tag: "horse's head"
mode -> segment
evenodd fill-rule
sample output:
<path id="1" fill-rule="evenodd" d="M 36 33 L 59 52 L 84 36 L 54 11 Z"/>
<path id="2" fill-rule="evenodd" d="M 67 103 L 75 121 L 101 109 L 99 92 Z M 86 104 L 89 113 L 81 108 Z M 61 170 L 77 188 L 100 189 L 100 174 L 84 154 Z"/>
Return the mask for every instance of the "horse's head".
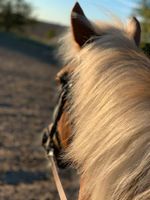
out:
<path id="1" fill-rule="evenodd" d="M 70 141 L 71 129 L 71 125 L 69 122 L 69 115 L 67 111 L 67 108 L 68 104 L 67 99 L 65 102 L 62 100 L 64 102 L 62 107 L 59 98 L 59 105 L 56 106 L 55 112 L 54 123 L 50 124 L 45 134 L 44 133 L 43 142 L 49 146 L 50 146 L 50 144 L 54 145 L 54 152 L 59 166 L 63 166 L 61 156 L 62 154 L 68 146 L 68 145 Z M 76 3 L 72 11 L 71 16 L 71 30 L 72 36 L 74 43 L 78 50 L 79 51 L 83 49 L 84 49 L 84 47 L 90 43 L 95 42 L 95 40 L 104 34 L 107 34 L 105 29 L 100 31 L 101 30 L 96 30 L 96 26 L 90 22 L 86 16 L 85 15 L 82 9 L 78 3 Z M 65 67 L 57 74 L 56 79 L 58 84 L 61 88 L 61 93 L 65 87 L 69 88 L 68 87 L 68 83 L 70 78 L 70 74 L 74 71 L 74 67 L 68 65 L 68 66 Z M 140 26 L 138 21 L 134 18 L 129 22 L 129 23 L 126 28 L 126 32 L 128 33 L 129 37 L 133 39 L 136 45 L 138 46 L 140 42 Z M 51 138 L 51 140 L 47 137 L 48 133 L 47 132 L 54 132 L 53 138 Z M 67 94 L 69 91 L 68 90 L 67 88 Z M 54 125 L 55 121 L 57 123 Z M 60 94 L 60 98 L 62 97 Z M 60 115 L 58 116 L 55 115 Z"/>
<path id="2" fill-rule="evenodd" d="M 101 199 L 141 199 L 146 196 L 147 197 L 142 199 L 150 199 L 148 183 L 149 157 L 149 129 L 150 109 L 149 105 L 150 95 L 149 91 L 150 85 L 149 76 L 150 78 L 150 62 L 137 47 L 139 46 L 141 29 L 137 19 L 132 17 L 127 26 L 121 26 L 109 24 L 96 24 L 88 20 L 78 3 L 76 3 L 71 14 L 71 29 L 69 37 L 64 42 L 64 48 L 62 52 L 66 61 L 72 60 L 73 72 L 70 77 L 67 69 L 59 73 L 57 79 L 62 88 L 68 88 L 62 91 L 67 95 L 69 90 L 71 98 L 71 105 L 68 99 L 64 103 L 64 95 L 60 96 L 61 102 L 57 110 L 55 119 L 59 123 L 53 124 L 49 132 L 57 134 L 52 139 L 57 160 L 60 161 L 60 155 L 68 146 L 66 156 L 76 165 L 83 180 L 81 188 L 81 199 L 86 199 L 87 196 L 94 200 Z M 68 140 L 73 129 L 73 137 L 70 145 Z M 71 89 L 67 83 L 71 77 L 72 84 Z M 68 126 L 69 117 L 74 126 Z M 69 103 L 69 112 L 66 111 Z M 48 142 L 49 147 L 52 141 Z M 63 102 L 63 109 L 61 106 Z"/>

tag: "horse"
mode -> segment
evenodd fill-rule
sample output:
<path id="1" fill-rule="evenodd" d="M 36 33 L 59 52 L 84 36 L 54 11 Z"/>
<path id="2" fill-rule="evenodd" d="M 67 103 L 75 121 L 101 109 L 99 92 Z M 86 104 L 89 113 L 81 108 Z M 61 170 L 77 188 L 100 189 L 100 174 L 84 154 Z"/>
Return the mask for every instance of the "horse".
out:
<path id="1" fill-rule="evenodd" d="M 81 179 L 80 191 L 78 200 L 146 200 L 150 199 L 150 186 L 149 182 L 150 174 L 150 61 L 139 48 L 141 32 L 140 23 L 134 16 L 126 26 L 121 23 L 110 24 L 101 22 L 95 23 L 90 21 L 85 15 L 79 3 L 76 3 L 71 12 L 71 29 L 64 39 L 61 51 L 64 57 L 65 62 L 68 62 L 71 68 L 67 67 L 67 73 L 70 74 L 69 79 L 69 84 L 71 84 L 67 98 L 67 107 L 66 114 L 62 116 L 59 131 L 59 135 L 65 143 L 64 148 L 65 153 L 63 158 L 68 160 L 77 169 Z M 68 134 L 64 132 L 69 125 Z"/>

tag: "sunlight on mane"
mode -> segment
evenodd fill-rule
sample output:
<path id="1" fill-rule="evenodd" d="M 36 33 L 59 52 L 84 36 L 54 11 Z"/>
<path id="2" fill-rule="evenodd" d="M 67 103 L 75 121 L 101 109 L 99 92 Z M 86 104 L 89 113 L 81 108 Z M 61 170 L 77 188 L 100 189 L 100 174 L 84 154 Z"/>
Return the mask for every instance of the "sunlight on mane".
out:
<path id="1" fill-rule="evenodd" d="M 72 75 L 71 79 L 73 86 L 71 93 L 71 100 L 70 115 L 74 125 L 73 134 L 73 141 L 68 149 L 66 157 L 72 160 L 85 180 L 86 184 L 84 191 L 86 195 L 89 194 L 91 200 L 145 200 L 150 199 L 150 186 L 149 182 L 150 160 L 150 147 L 149 143 L 150 139 L 150 61 L 138 48 L 123 24 L 112 25 L 100 22 L 96 23 L 92 23 L 97 36 L 89 39 L 93 42 L 87 43 L 80 49 L 74 41 L 71 31 L 63 38 L 63 44 L 59 50 L 63 56 L 65 62 L 70 62 L 75 66 L 75 70 Z"/>

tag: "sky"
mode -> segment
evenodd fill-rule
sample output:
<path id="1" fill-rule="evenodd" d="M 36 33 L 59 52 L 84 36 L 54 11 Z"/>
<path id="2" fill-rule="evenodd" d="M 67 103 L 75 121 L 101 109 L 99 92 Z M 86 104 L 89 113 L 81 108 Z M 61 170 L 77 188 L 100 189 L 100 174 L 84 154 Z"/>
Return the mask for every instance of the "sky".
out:
<path id="1" fill-rule="evenodd" d="M 104 20 L 108 20 L 111 16 L 107 13 L 112 13 L 119 17 L 122 21 L 126 21 L 126 19 L 133 15 L 133 9 L 138 7 L 138 1 L 140 0 L 78 0 L 85 13 L 88 17 L 89 19 L 94 20 L 99 20 L 97 19 Z M 69 25 L 70 21 L 70 12 L 76 1 L 77 0 L 26 0 L 33 6 L 34 10 L 34 16 L 39 19 L 43 21 L 56 23 L 64 25 Z"/>

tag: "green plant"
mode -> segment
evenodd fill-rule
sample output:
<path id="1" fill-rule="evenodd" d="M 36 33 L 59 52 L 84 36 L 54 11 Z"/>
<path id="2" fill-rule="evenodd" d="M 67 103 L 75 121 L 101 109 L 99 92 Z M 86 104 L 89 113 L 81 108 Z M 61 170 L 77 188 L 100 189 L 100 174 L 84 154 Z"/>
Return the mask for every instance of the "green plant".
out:
<path id="1" fill-rule="evenodd" d="M 139 0 L 139 4 L 138 8 L 135 9 L 135 13 L 141 18 L 142 34 L 142 40 L 145 42 L 150 42 L 150 1 L 148 0 Z"/>
<path id="2" fill-rule="evenodd" d="M 141 47 L 145 54 L 149 56 L 150 58 L 150 43 L 143 43 L 142 42 Z"/>

